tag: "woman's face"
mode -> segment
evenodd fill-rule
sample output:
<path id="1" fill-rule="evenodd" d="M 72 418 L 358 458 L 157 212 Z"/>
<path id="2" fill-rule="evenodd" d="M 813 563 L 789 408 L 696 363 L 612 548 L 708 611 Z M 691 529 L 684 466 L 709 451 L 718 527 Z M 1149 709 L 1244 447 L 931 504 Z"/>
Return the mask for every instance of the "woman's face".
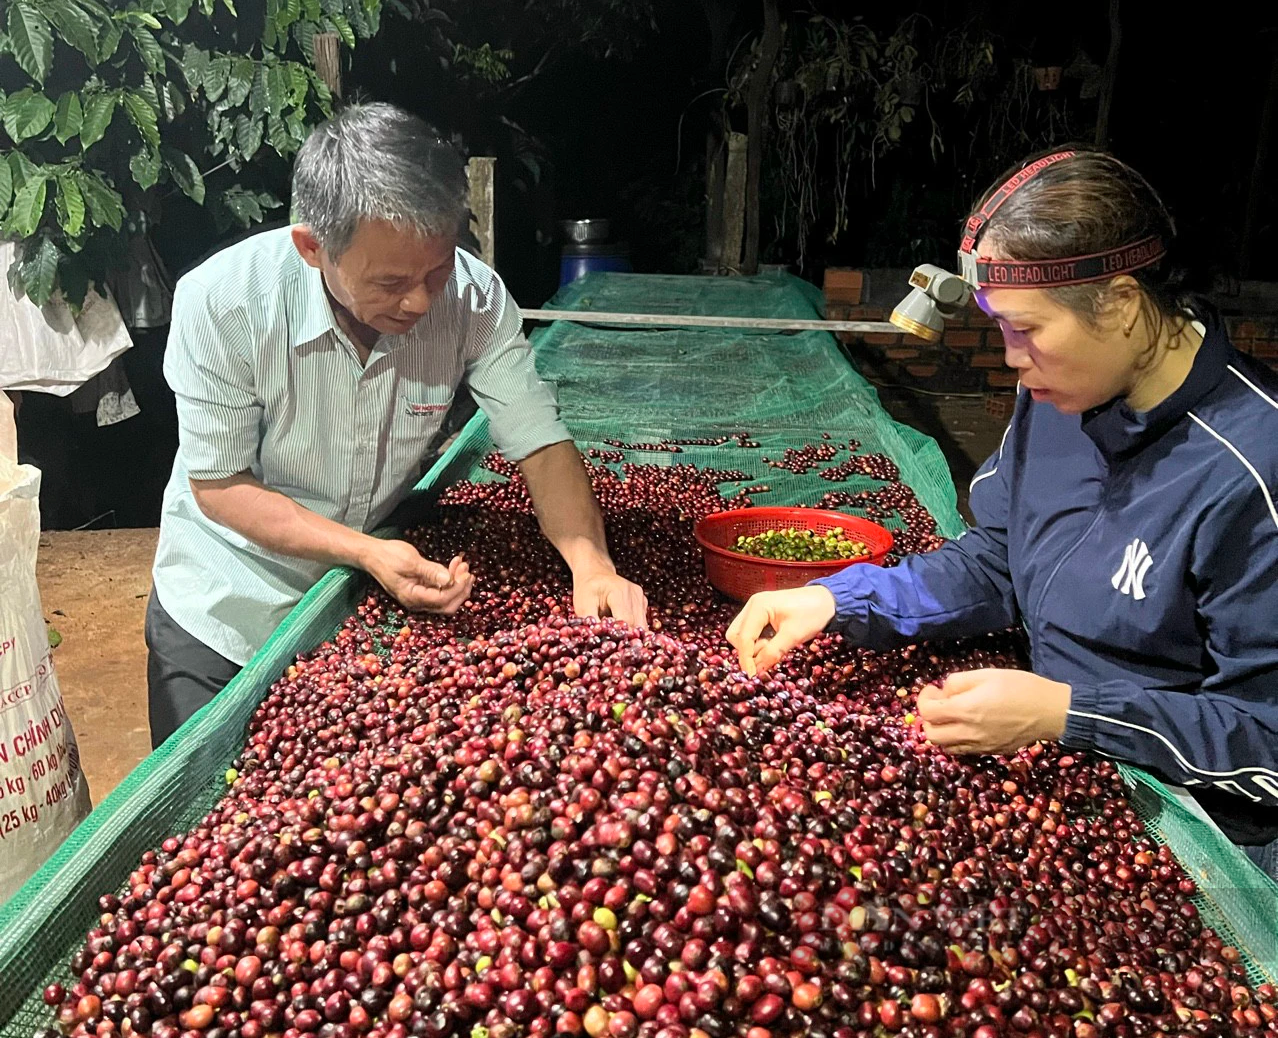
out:
<path id="1" fill-rule="evenodd" d="M 1134 319 L 1131 305 L 1112 305 L 1097 316 L 1095 324 L 1084 321 L 1073 311 L 1056 301 L 1044 289 L 981 289 L 975 296 L 982 310 L 999 324 L 1005 343 L 1005 363 L 1018 374 L 1022 384 L 1037 401 L 1049 402 L 1062 412 L 1076 415 L 1130 393 L 1138 368 L 1141 343 L 1126 328 Z"/>

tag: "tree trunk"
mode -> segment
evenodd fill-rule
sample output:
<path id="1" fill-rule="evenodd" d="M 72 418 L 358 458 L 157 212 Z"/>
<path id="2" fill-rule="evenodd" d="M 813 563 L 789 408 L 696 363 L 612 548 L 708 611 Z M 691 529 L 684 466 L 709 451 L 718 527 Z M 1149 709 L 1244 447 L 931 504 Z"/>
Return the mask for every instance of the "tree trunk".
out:
<path id="1" fill-rule="evenodd" d="M 1239 277 L 1245 279 L 1251 275 L 1256 234 L 1262 215 L 1262 204 L 1272 196 L 1267 187 L 1267 170 L 1275 121 L 1278 116 L 1278 47 L 1270 41 L 1270 74 L 1261 116 L 1255 156 L 1249 186 L 1240 253 Z"/>
<path id="2" fill-rule="evenodd" d="M 745 216 L 748 178 L 747 168 L 749 151 L 747 136 L 728 130 L 726 145 L 726 170 L 722 195 L 722 246 L 721 267 L 733 271 L 743 271 L 742 256 L 743 226 Z"/>
<path id="3" fill-rule="evenodd" d="M 705 268 L 716 272 L 724 266 L 724 243 L 725 235 L 724 212 L 724 196 L 727 161 L 727 151 L 724 133 L 724 120 L 718 111 L 712 114 L 706 140 L 706 175 L 707 197 L 705 257 Z"/>
<path id="4" fill-rule="evenodd" d="M 761 235 L 761 182 L 763 150 L 765 143 L 764 119 L 772 75 L 782 45 L 782 30 L 778 0 L 764 0 L 764 29 L 758 63 L 751 76 L 747 97 L 748 141 L 745 247 L 741 271 L 748 276 L 757 273 Z"/>
<path id="5" fill-rule="evenodd" d="M 1095 138 L 1095 143 L 1099 148 L 1108 145 L 1110 119 L 1116 80 L 1118 60 L 1122 34 L 1121 25 L 1120 0 L 1109 0 L 1109 15 L 1110 37 L 1109 48 L 1104 69 L 1099 101 Z"/>
<path id="6" fill-rule="evenodd" d="M 711 110 L 706 133 L 706 231 L 704 267 L 716 272 L 724 266 L 725 215 L 724 196 L 727 156 L 726 136 L 728 128 L 722 105 Z M 724 67 L 728 54 L 728 33 L 736 12 L 737 0 L 702 0 L 702 6 L 710 31 L 709 82 L 717 86 L 726 75 Z"/>

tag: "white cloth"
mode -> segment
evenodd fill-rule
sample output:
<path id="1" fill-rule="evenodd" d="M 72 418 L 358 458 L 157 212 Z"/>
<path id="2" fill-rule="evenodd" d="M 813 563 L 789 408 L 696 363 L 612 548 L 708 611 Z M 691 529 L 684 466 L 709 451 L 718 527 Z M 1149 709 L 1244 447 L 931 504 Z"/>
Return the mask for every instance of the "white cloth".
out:
<path id="1" fill-rule="evenodd" d="M 134 345 L 113 299 L 91 290 L 79 315 L 74 314 L 68 304 L 58 295 L 39 308 L 24 296 L 19 299 L 9 287 L 7 273 L 15 257 L 16 247 L 13 242 L 0 242 L 0 389 L 44 392 L 64 397 L 107 368 L 111 361 Z"/>

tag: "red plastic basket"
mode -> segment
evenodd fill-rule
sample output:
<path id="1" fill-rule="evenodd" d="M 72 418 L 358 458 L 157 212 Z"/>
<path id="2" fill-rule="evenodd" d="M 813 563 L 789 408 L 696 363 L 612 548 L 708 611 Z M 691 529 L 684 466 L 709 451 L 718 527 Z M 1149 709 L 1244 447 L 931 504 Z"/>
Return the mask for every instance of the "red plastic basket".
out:
<path id="1" fill-rule="evenodd" d="M 743 601 L 758 592 L 799 587 L 854 564 L 867 562 L 881 566 L 892 546 L 893 537 L 890 531 L 868 520 L 833 511 L 796 507 L 760 507 L 714 513 L 696 523 L 693 534 L 703 550 L 707 578 L 714 587 L 734 600 Z M 860 559 L 802 562 L 764 559 L 729 550 L 739 537 L 790 527 L 812 530 L 820 534 L 839 527 L 867 545 L 872 554 Z"/>

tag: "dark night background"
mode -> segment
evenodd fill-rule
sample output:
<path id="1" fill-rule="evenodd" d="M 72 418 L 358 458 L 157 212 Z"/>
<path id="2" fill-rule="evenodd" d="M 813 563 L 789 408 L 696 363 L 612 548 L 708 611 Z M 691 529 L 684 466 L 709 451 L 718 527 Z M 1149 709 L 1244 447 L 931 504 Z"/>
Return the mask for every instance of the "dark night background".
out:
<path id="1" fill-rule="evenodd" d="M 498 156 L 497 265 L 522 306 L 539 305 L 558 287 L 557 219 L 608 216 L 630 247 L 635 270 L 694 273 L 704 252 L 706 133 L 726 80 L 726 62 L 712 64 L 707 6 L 730 9 L 726 45 L 740 59 L 760 32 L 762 4 L 753 0 L 652 0 L 652 19 L 630 23 L 617 39 L 573 41 L 571 22 L 539 27 L 537 4 L 506 3 L 510 18 L 473 24 L 467 31 L 512 49 L 510 80 L 520 80 L 549 49 L 548 61 L 521 88 L 484 91 L 440 65 L 426 26 L 385 13 L 381 35 L 360 45 L 345 71 L 346 96 L 389 100 L 414 110 L 473 154 Z M 1180 223 L 1180 257 L 1204 287 L 1223 277 L 1278 280 L 1278 214 L 1271 163 L 1255 197 L 1250 269 L 1241 269 L 1243 229 L 1267 96 L 1277 92 L 1273 71 L 1278 11 L 1229 3 L 1183 9 L 1141 0 L 1125 0 L 1108 145 L 1152 180 Z M 829 180 L 817 180 L 817 214 L 800 274 L 819 283 L 825 265 L 872 267 L 951 262 L 958 226 L 974 196 L 1012 162 L 1035 149 L 1093 135 L 1098 102 L 1080 97 L 1080 79 L 1067 77 L 1055 93 L 1027 92 L 1014 113 L 979 103 L 962 113 L 952 101 L 952 85 L 931 97 L 946 149 L 934 159 L 921 118 L 904 127 L 900 142 L 876 160 L 873 184 L 866 163 L 852 168 L 848 225 L 835 242 L 828 241 Z M 175 443 L 172 403 L 159 371 L 164 334 L 146 333 L 126 359 L 144 415 L 104 431 L 58 420 L 56 402 L 29 396 L 23 420 L 26 444 L 36 443 L 47 486 L 77 486 L 76 493 L 46 501 L 46 526 L 75 526 L 105 515 L 97 525 L 153 525 Z M 915 4 L 933 40 L 966 30 L 994 35 L 1000 75 L 1015 67 L 1070 65 L 1078 55 L 1103 66 L 1110 37 L 1107 0 L 1067 4 L 1005 4 L 971 1 Z M 180 198 L 155 237 L 160 251 L 176 275 L 223 242 L 204 212 Z M 911 11 L 828 2 L 780 5 L 794 35 L 815 12 L 848 22 L 858 19 L 886 39 Z M 765 152 L 761 261 L 794 263 L 795 240 L 774 234 L 784 170 Z M 287 163 L 258 163 L 248 175 L 286 198 Z M 121 457 L 138 466 L 126 493 L 118 476 Z M 728 114 L 734 129 L 745 129 L 739 105 Z M 992 98 L 1002 86 L 996 80 L 984 88 Z M 471 8 L 503 9 L 495 0 Z"/>

